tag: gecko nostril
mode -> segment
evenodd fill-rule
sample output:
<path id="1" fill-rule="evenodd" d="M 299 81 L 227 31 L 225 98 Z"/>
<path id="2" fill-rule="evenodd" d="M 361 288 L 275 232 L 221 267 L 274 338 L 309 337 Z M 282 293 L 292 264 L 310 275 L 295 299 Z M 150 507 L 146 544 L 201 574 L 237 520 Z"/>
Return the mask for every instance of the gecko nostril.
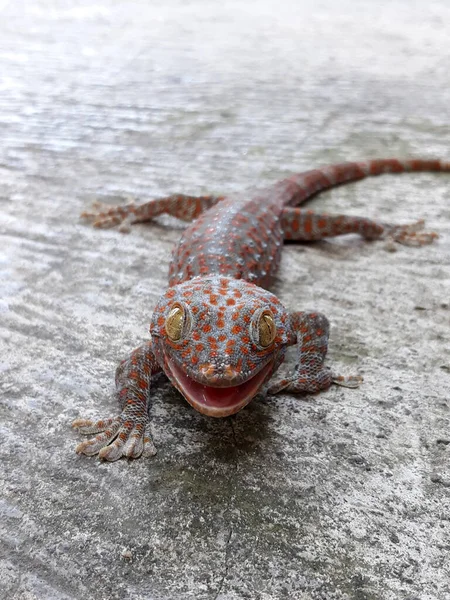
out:
<path id="1" fill-rule="evenodd" d="M 226 379 L 232 380 L 239 376 L 239 373 L 237 369 L 229 365 L 225 365 L 223 368 L 223 373 Z"/>

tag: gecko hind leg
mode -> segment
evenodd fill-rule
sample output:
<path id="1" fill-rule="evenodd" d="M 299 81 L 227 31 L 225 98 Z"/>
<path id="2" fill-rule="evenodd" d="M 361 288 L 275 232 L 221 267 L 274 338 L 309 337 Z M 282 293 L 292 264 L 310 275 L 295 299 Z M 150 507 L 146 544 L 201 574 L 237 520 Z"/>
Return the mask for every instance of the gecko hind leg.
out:
<path id="1" fill-rule="evenodd" d="M 436 232 L 423 231 L 424 227 L 424 219 L 409 224 L 403 225 L 388 224 L 361 217 L 342 215 L 332 215 L 325 213 L 318 213 L 300 208 L 287 207 L 283 209 L 281 223 L 285 240 L 302 241 L 314 241 L 351 233 L 355 233 L 368 240 L 385 240 L 389 243 L 398 243 L 410 246 L 421 246 L 429 244 L 439 237 Z"/>

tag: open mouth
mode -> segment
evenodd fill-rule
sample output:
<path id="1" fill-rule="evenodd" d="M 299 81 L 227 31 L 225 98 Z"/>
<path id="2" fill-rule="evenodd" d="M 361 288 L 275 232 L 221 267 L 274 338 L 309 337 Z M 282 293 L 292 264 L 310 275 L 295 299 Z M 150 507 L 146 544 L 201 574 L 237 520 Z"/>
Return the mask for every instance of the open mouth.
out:
<path id="1" fill-rule="evenodd" d="M 272 361 L 266 365 L 253 377 L 238 385 L 226 387 L 217 387 L 205 385 L 194 380 L 187 375 L 172 361 L 170 361 L 170 369 L 179 390 L 193 408 L 199 412 L 208 416 L 217 417 L 223 417 L 228 416 L 237 412 L 247 405 L 256 394 L 272 367 Z"/>

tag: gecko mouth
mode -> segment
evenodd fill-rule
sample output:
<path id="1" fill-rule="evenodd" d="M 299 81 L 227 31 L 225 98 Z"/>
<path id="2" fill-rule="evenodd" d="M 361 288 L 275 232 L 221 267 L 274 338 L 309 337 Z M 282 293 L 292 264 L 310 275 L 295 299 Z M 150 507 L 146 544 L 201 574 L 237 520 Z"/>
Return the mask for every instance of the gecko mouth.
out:
<path id="1" fill-rule="evenodd" d="M 259 390 L 262 384 L 266 378 L 272 367 L 272 361 L 267 364 L 254 376 L 240 384 L 226 387 L 221 387 L 209 386 L 192 379 L 177 366 L 174 361 L 170 361 L 170 367 L 171 373 L 176 383 L 176 386 L 186 399 L 190 405 L 199 412 L 208 416 L 217 417 L 225 417 L 236 413 L 249 403 Z"/>

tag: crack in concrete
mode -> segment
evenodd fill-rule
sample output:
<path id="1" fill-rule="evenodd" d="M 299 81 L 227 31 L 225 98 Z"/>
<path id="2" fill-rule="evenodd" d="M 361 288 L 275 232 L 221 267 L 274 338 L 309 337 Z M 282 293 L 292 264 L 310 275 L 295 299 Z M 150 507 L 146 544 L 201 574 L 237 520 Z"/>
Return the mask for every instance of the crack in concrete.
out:
<path id="1" fill-rule="evenodd" d="M 230 526 L 226 539 L 224 553 L 223 574 L 219 583 L 218 588 L 213 600 L 218 600 L 221 593 L 226 578 L 227 578 L 229 570 L 229 554 L 230 542 L 232 535 L 234 527 Z M 237 441 L 236 434 L 234 426 L 234 416 L 229 421 L 232 432 L 235 450 L 237 454 Z M 230 508 L 232 497 L 232 492 L 233 482 L 231 477 L 230 482 L 229 491 L 230 491 L 228 504 L 226 512 L 230 513 Z M 234 459 L 234 473 L 236 473 L 238 469 L 238 463 L 236 457 Z"/>
<path id="2" fill-rule="evenodd" d="M 232 536 L 233 530 L 231 526 L 227 536 L 224 554 L 224 571 L 220 582 L 218 588 L 217 592 L 213 600 L 218 600 L 222 590 L 223 585 L 228 574 L 229 566 L 228 561 L 229 555 L 230 541 Z"/>

